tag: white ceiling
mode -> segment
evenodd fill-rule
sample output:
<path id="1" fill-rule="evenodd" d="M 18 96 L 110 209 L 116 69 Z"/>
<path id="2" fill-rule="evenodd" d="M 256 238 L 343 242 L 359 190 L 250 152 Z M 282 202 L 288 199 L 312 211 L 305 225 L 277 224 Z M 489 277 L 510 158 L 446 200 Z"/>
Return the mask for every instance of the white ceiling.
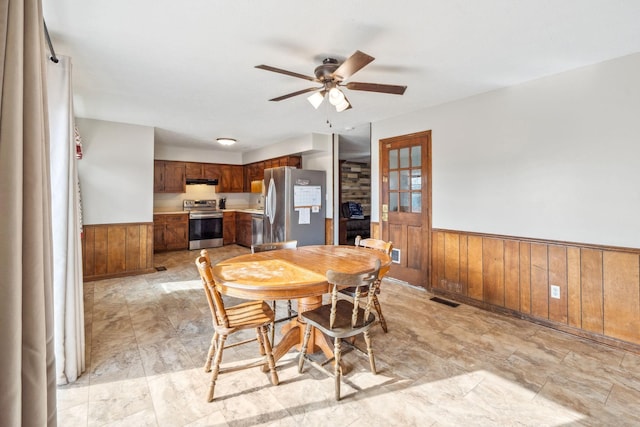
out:
<path id="1" fill-rule="evenodd" d="M 344 133 L 346 129 L 420 109 L 640 51 L 640 0 L 326 0 L 319 2 L 295 0 L 43 0 L 44 15 L 57 54 L 72 56 L 75 112 L 80 117 L 154 126 L 158 143 L 212 145 L 217 136 L 234 137 L 240 142 L 228 150 L 246 151 L 308 133 Z M 311 76 L 325 56 L 344 60 L 358 49 L 373 56 L 377 59 L 352 77 L 352 81 L 405 85 L 409 86 L 404 96 L 345 91 L 354 108 L 340 113 L 322 107 L 315 111 L 303 95 L 279 102 L 268 102 L 271 98 L 313 86 L 308 81 L 254 68 L 261 63 Z"/>

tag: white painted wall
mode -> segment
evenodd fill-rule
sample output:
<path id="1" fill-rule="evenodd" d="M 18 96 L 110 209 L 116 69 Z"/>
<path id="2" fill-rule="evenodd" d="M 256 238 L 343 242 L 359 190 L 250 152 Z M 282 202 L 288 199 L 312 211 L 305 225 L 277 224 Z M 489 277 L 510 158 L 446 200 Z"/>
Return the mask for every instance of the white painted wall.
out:
<path id="1" fill-rule="evenodd" d="M 638 248 L 640 244 L 639 212 L 640 204 L 640 54 L 635 54 L 402 116 L 372 124 L 372 177 L 373 205 L 372 220 L 378 221 L 379 192 L 378 141 L 383 138 L 432 129 L 433 201 L 433 227 L 537 238 Z"/>
<path id="2" fill-rule="evenodd" d="M 242 164 L 242 153 L 238 152 L 231 152 L 216 150 L 213 144 L 211 149 L 205 148 L 199 148 L 161 143 L 156 143 L 155 148 L 154 159 L 161 160 L 168 160 L 194 162 L 211 163 L 236 164 Z"/>
<path id="3" fill-rule="evenodd" d="M 304 135 L 295 137 L 258 149 L 243 153 L 242 163 L 246 164 L 283 156 L 288 155 L 302 155 L 319 153 L 327 151 L 327 139 L 332 137 L 330 134 L 309 133 Z"/>
<path id="4" fill-rule="evenodd" d="M 83 148 L 83 159 L 78 162 L 79 176 L 82 194 L 83 223 L 88 224 L 100 224 L 150 222 L 153 220 L 153 182 L 154 130 L 150 127 L 89 119 L 77 118 L 76 122 L 82 138 Z"/>

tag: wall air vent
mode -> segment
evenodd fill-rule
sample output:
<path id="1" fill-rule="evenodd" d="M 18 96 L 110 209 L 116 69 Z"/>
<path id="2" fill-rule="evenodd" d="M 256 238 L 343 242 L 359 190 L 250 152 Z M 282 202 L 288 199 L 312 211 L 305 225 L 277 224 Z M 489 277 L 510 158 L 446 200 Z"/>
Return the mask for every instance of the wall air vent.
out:
<path id="1" fill-rule="evenodd" d="M 399 249 L 397 249 L 393 248 L 391 252 L 391 257 L 392 263 L 400 264 L 401 254 Z"/>

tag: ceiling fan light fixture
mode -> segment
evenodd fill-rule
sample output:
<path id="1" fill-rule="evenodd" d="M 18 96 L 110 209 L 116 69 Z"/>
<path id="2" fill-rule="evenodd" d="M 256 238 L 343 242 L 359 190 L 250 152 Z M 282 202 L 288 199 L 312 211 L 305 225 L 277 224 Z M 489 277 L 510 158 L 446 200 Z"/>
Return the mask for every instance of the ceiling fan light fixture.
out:
<path id="1" fill-rule="evenodd" d="M 345 97 L 343 93 L 338 88 L 334 87 L 329 90 L 329 101 L 332 105 L 337 106 L 345 102 Z"/>
<path id="2" fill-rule="evenodd" d="M 337 112 L 341 112 L 345 110 L 351 105 L 349 103 L 345 98 L 342 102 L 335 106 Z"/>
<path id="3" fill-rule="evenodd" d="M 319 107 L 322 103 L 324 99 L 324 96 L 319 92 L 315 92 L 307 98 L 307 99 L 315 109 L 318 109 Z"/>
<path id="4" fill-rule="evenodd" d="M 217 138 L 217 142 L 221 144 L 222 145 L 228 146 L 232 145 L 236 143 L 236 140 L 232 138 Z"/>

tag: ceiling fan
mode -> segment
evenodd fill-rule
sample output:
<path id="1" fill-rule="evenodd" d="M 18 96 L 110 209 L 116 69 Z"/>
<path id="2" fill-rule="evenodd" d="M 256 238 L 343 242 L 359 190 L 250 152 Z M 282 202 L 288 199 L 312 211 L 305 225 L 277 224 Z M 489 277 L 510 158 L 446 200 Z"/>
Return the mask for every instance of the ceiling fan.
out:
<path id="1" fill-rule="evenodd" d="M 334 106 L 338 112 L 351 108 L 351 104 L 340 89 L 342 87 L 352 90 L 375 92 L 399 95 L 405 94 L 406 86 L 356 82 L 344 82 L 375 59 L 375 58 L 360 51 L 357 51 L 342 63 L 333 58 L 325 58 L 322 64 L 315 68 L 313 77 L 266 65 L 257 65 L 256 68 L 279 73 L 307 80 L 321 84 L 321 87 L 312 87 L 270 99 L 270 101 L 281 101 L 304 93 L 315 92 L 306 99 L 317 109 L 323 101 L 327 93 L 329 102 Z"/>

